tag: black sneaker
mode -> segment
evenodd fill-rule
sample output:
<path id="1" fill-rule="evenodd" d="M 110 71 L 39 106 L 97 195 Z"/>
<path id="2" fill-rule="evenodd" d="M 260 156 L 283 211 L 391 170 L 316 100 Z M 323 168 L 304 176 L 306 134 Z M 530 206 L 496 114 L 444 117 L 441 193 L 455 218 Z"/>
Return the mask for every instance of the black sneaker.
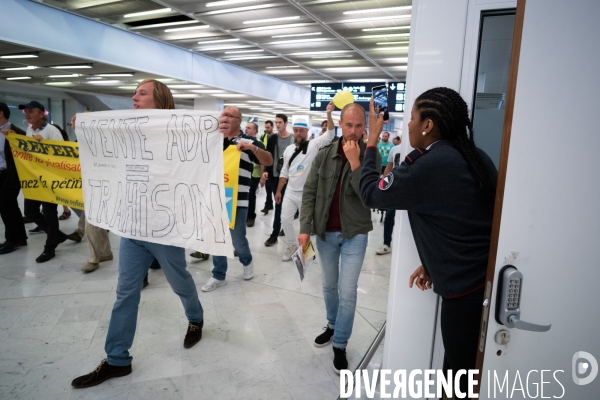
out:
<path id="1" fill-rule="evenodd" d="M 6 241 L 6 242 L 1 245 L 0 246 L 0 254 L 7 254 L 12 252 L 20 247 L 27 246 L 27 241 L 17 242 Z"/>
<path id="2" fill-rule="evenodd" d="M 347 370 L 348 368 L 348 362 L 346 356 L 346 350 L 345 348 L 341 348 L 333 347 L 334 357 L 333 364 L 335 372 L 339 375 L 341 370 Z"/>
<path id="3" fill-rule="evenodd" d="M 324 332 L 315 339 L 314 344 L 315 347 L 323 347 L 331 343 L 333 335 L 334 335 L 334 329 L 330 329 L 329 327 L 324 327 Z"/>
<path id="4" fill-rule="evenodd" d="M 278 237 L 279 236 L 280 237 L 284 237 L 285 235 L 284 230 L 283 232 L 283 228 L 279 233 Z"/>
<path id="5" fill-rule="evenodd" d="M 189 255 L 194 258 L 204 260 L 208 260 L 210 255 L 208 254 L 197 251 L 194 252 Z"/>
<path id="6" fill-rule="evenodd" d="M 270 247 L 275 245 L 278 243 L 278 239 L 277 236 L 273 236 L 269 237 L 265 243 L 264 243 L 266 247 Z"/>
<path id="7" fill-rule="evenodd" d="M 33 223 L 33 221 L 27 217 L 25 216 L 23 216 L 23 223 L 27 224 L 28 223 Z"/>
<path id="8" fill-rule="evenodd" d="M 54 252 L 50 252 L 44 251 L 41 255 L 36 258 L 36 262 L 41 263 L 42 263 L 46 262 L 55 257 L 55 253 Z"/>
<path id="9" fill-rule="evenodd" d="M 142 289 L 148 286 L 149 285 L 148 278 L 148 274 L 146 274 L 143 280 L 143 287 Z"/>
<path id="10" fill-rule="evenodd" d="M 299 211 L 297 211 L 294 216 L 294 219 L 298 219 L 299 217 Z"/>
<path id="11" fill-rule="evenodd" d="M 122 377 L 131 374 L 132 370 L 131 365 L 125 366 L 114 366 L 107 363 L 106 360 L 102 360 L 99 366 L 95 370 L 88 374 L 75 378 L 72 382 L 72 386 L 76 388 L 86 388 L 98 385 L 111 378 Z"/>
<path id="12" fill-rule="evenodd" d="M 45 233 L 45 231 L 41 228 L 39 226 L 35 226 L 37 227 L 33 229 L 28 231 L 28 232 L 32 234 Z"/>

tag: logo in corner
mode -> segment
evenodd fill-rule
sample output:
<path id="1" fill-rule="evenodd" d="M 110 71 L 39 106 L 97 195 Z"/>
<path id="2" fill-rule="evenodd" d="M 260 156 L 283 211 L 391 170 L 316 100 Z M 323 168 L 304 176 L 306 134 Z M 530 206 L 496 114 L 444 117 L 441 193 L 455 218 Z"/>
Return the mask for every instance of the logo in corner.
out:
<path id="1" fill-rule="evenodd" d="M 586 385 L 592 382 L 596 377 L 598 373 L 598 363 L 594 356 L 587 352 L 583 351 L 578 351 L 573 355 L 572 362 L 572 377 L 576 385 Z M 581 376 L 587 375 L 587 376 L 583 377 Z"/>
<path id="2" fill-rule="evenodd" d="M 380 179 L 379 185 L 379 189 L 381 190 L 385 190 L 389 189 L 392 185 L 394 180 L 394 177 L 392 171 L 385 176 Z"/>

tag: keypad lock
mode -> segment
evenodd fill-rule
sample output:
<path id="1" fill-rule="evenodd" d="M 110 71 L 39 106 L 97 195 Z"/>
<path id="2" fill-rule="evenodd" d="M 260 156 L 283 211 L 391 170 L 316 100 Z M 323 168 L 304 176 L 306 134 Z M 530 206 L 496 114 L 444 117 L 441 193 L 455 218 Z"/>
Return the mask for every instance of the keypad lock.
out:
<path id="1" fill-rule="evenodd" d="M 538 332 L 545 332 L 550 330 L 551 325 L 541 325 L 525 322 L 520 320 L 521 304 L 521 297 L 523 285 L 523 274 L 511 265 L 507 265 L 500 272 L 498 281 L 499 283 L 497 295 L 498 295 L 498 300 L 496 304 L 496 318 L 497 322 L 506 326 L 505 327 Z"/>

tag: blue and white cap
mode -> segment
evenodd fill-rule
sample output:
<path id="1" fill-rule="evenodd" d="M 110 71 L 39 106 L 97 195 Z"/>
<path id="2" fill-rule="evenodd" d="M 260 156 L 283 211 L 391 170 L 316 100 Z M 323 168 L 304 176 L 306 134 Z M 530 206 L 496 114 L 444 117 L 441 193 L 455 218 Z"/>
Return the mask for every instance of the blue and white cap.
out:
<path id="1" fill-rule="evenodd" d="M 309 127 L 307 121 L 303 118 L 297 118 L 293 123 L 292 127 L 294 128 L 296 127 L 300 128 L 304 128 L 308 129 Z"/>

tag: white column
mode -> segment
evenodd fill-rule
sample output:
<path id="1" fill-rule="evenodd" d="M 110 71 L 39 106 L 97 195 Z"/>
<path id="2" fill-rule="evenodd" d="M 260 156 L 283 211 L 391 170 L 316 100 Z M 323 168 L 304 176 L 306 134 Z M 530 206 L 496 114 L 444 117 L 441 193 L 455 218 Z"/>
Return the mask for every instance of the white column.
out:
<path id="1" fill-rule="evenodd" d="M 195 110 L 218 111 L 222 111 L 224 107 L 224 100 L 213 97 L 203 97 L 201 98 L 194 99 L 194 108 Z"/>

